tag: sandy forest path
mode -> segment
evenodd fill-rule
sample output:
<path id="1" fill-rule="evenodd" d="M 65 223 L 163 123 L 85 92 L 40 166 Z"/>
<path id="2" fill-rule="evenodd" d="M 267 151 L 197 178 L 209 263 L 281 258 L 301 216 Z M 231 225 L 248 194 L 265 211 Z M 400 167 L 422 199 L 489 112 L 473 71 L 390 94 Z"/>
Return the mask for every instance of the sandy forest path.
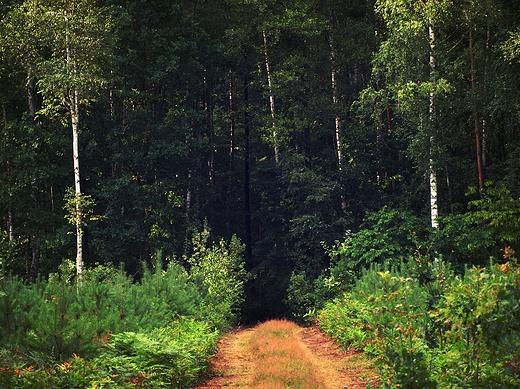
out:
<path id="1" fill-rule="evenodd" d="M 346 352 L 342 350 L 329 338 L 316 327 L 298 327 L 293 336 L 298 340 L 294 347 L 301 347 L 301 358 L 306 359 L 306 363 L 310 362 L 322 382 L 320 387 L 327 389 L 357 389 L 366 388 L 368 383 L 375 379 L 376 375 L 371 365 L 362 354 L 355 352 Z M 253 328 L 241 328 L 225 334 L 219 343 L 219 350 L 212 362 L 213 377 L 196 388 L 197 389 L 236 388 L 247 388 L 258 387 L 252 384 L 252 380 L 255 373 L 255 362 L 249 346 L 250 340 L 257 330 L 258 326 Z"/>

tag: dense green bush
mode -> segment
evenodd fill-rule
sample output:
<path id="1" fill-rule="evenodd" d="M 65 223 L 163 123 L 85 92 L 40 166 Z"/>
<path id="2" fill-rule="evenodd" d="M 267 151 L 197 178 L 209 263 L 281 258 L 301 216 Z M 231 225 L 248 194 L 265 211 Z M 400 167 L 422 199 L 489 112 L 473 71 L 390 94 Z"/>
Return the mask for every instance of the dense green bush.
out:
<path id="1" fill-rule="evenodd" d="M 218 332 L 211 329 L 210 325 L 193 319 L 181 318 L 167 327 L 154 329 L 149 333 L 139 333 L 129 332 L 113 335 L 100 357 L 96 361 L 103 364 L 114 384 L 129 382 L 138 382 L 142 387 L 151 388 L 189 388 L 205 373 L 210 356 L 215 352 Z"/>
<path id="2" fill-rule="evenodd" d="M 40 280 L 28 287 L 17 278 L 6 278 L 2 284 L 4 294 L 0 299 L 0 322 L 4 328 L 2 341 L 8 346 L 14 346 L 22 350 L 40 353 L 57 360 L 69 358 L 74 354 L 85 356 L 95 355 L 99 346 L 93 341 L 109 331 L 115 333 L 126 331 L 150 331 L 155 328 L 166 326 L 178 315 L 195 315 L 201 298 L 196 287 L 188 282 L 188 275 L 179 265 L 171 264 L 163 271 L 159 265 L 153 273 L 146 270 L 140 283 L 132 283 L 130 278 L 112 269 L 97 270 L 87 274 L 83 285 L 78 285 L 73 282 L 71 274 L 73 267 L 71 263 L 66 262 L 62 265 L 60 274 L 52 275 L 48 281 Z"/>
<path id="3" fill-rule="evenodd" d="M 482 268 L 467 269 L 465 276 L 456 276 L 440 260 L 429 263 L 429 273 L 432 278 L 427 282 L 421 282 L 418 277 L 424 270 L 422 265 L 415 261 L 398 269 L 386 270 L 376 267 L 366 272 L 349 294 L 328 304 L 318 317 L 320 327 L 347 347 L 355 347 L 366 351 L 375 356 L 386 388 L 509 388 L 520 387 L 520 372 L 517 353 L 520 343 L 520 267 L 514 262 Z"/>
<path id="4" fill-rule="evenodd" d="M 504 186 L 495 186 L 491 183 L 487 183 L 482 197 L 469 202 L 468 209 L 464 214 L 452 215 L 441 218 L 441 228 L 436 239 L 436 248 L 448 260 L 456 265 L 471 264 L 479 266 L 485 266 L 490 257 L 497 258 L 504 257 L 508 259 L 509 253 L 503 249 L 509 247 L 516 251 L 520 249 L 520 199 L 514 198 L 510 191 Z M 467 196 L 475 196 L 476 189 L 471 187 Z"/>
<path id="5" fill-rule="evenodd" d="M 189 388 L 203 376 L 206 371 L 208 360 L 216 349 L 218 333 L 206 323 L 193 319 L 180 317 L 169 326 L 155 329 L 148 333 L 125 332 L 111 335 L 98 357 L 88 360 L 75 355 L 67 361 L 50 365 L 30 365 L 25 362 L 26 357 L 18 352 L 9 352 L 5 350 L 0 356 L 0 387 L 7 389 L 16 388 L 75 388 L 79 389 L 92 388 Z"/>
<path id="6" fill-rule="evenodd" d="M 237 309 L 243 300 L 243 285 L 247 277 L 241 256 L 242 246 L 235 237 L 228 245 L 222 241 L 212 246 L 208 245 L 206 234 L 200 234 L 192 257 L 187 259 L 189 270 L 172 261 L 164 268 L 158 259 L 153 269 L 145 268 L 141 279 L 137 283 L 121 271 L 110 267 L 100 266 L 85 271 L 82 285 L 75 283 L 73 263 L 65 261 L 60 268 L 60 272 L 30 285 L 15 277 L 5 276 L 0 282 L 0 388 L 104 388 L 123 387 L 162 388 L 166 387 L 185 388 L 194 383 L 206 371 L 208 358 L 215 350 L 217 337 L 220 331 L 233 325 L 238 317 Z"/>
<path id="7" fill-rule="evenodd" d="M 242 255 L 244 247 L 237 237 L 233 236 L 229 243 L 222 240 L 208 247 L 209 231 L 205 228 L 201 233 L 195 234 L 192 240 L 193 250 L 191 257 L 186 259 L 190 267 L 189 280 L 196 285 L 201 296 L 197 309 L 197 314 L 221 330 L 226 328 L 235 323 L 239 316 L 239 310 L 244 298 L 244 285 L 248 278 L 248 274 L 245 270 Z"/>
<path id="8" fill-rule="evenodd" d="M 360 276 L 363 269 L 369 268 L 371 264 L 376 264 L 394 266 L 398 265 L 402 261 L 412 258 L 416 249 L 422 246 L 426 247 L 427 227 L 422 219 L 417 217 L 408 211 L 390 208 L 385 206 L 377 212 L 367 214 L 358 232 L 349 231 L 344 241 L 340 242 L 328 250 L 331 258 L 331 275 L 343 290 L 352 286 Z"/>
<path id="9" fill-rule="evenodd" d="M 324 309 L 320 313 L 318 319 L 319 326 L 328 334 L 333 335 L 340 344 L 347 348 L 363 349 L 368 350 L 368 338 L 369 336 L 366 318 L 368 317 L 366 310 L 369 309 L 369 305 L 358 299 L 353 298 L 350 293 L 345 293 L 342 298 L 337 298 L 326 304 Z"/>

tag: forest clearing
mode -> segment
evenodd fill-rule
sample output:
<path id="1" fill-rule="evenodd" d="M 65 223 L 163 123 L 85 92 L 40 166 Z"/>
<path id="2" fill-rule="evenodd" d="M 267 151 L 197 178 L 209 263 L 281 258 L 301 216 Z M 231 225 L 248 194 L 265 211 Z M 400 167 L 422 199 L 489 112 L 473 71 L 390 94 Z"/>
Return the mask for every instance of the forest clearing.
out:
<path id="1" fill-rule="evenodd" d="M 273 320 L 248 328 L 240 328 L 226 333 L 219 342 L 219 350 L 212 361 L 213 378 L 196 387 L 197 389 L 244 388 L 269 389 L 295 387 L 303 389 L 363 389 L 377 377 L 373 365 L 362 353 L 351 350 L 346 352 L 316 327 L 301 327 L 292 322 L 284 320 Z"/>

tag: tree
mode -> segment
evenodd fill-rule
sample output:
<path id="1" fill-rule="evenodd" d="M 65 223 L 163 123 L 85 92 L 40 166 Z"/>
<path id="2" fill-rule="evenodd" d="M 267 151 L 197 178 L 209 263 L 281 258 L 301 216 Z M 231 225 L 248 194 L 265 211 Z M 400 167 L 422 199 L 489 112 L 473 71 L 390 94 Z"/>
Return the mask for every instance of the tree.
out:
<path id="1" fill-rule="evenodd" d="M 380 90 L 368 88 L 364 93 L 366 98 L 381 100 L 390 105 L 384 108 L 390 109 L 403 119 L 402 130 L 411 131 L 410 136 L 412 140 L 409 150 L 419 163 L 427 161 L 427 165 L 423 167 L 428 176 L 430 221 L 433 228 L 438 228 L 438 208 L 437 171 L 440 161 L 438 138 L 440 122 L 437 107 L 439 98 L 450 89 L 448 81 L 439 75 L 439 53 L 436 34 L 436 26 L 442 23 L 442 18 L 449 10 L 450 2 L 431 0 L 411 3 L 406 1 L 389 1 L 381 0 L 376 2 L 376 11 L 382 18 L 386 27 L 383 40 L 374 61 L 374 72 L 375 80 L 381 80 L 383 86 Z"/>
<path id="2" fill-rule="evenodd" d="M 111 18 L 107 10 L 95 6 L 87 0 L 65 0 L 57 2 L 44 0 L 28 0 L 9 11 L 13 29 L 21 31 L 14 39 L 19 38 L 21 46 L 37 53 L 27 61 L 29 78 L 32 74 L 34 64 L 39 91 L 43 96 L 43 104 L 39 114 L 65 121 L 70 120 L 72 131 L 72 145 L 74 180 L 74 217 L 76 229 L 76 269 L 79 283 L 82 281 L 84 211 L 81 206 L 84 196 L 81 189 L 80 161 L 79 154 L 80 106 L 94 99 L 101 85 L 105 84 L 111 52 Z M 61 112 L 61 108 L 68 110 L 66 115 Z M 26 37 L 32 37 L 29 42 Z"/>

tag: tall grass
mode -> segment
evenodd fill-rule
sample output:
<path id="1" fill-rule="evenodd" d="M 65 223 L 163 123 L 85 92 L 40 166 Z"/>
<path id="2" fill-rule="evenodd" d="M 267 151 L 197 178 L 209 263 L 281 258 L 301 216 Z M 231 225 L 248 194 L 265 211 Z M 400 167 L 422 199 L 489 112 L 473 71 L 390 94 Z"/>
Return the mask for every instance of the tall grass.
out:
<path id="1" fill-rule="evenodd" d="M 300 328 L 296 324 L 286 320 L 273 320 L 260 325 L 248 344 L 249 350 L 254 359 L 255 368 L 250 387 L 254 389 L 283 389 L 287 388 L 308 389 L 320 389 L 325 387 L 315 367 L 308 358 L 297 337 L 297 333 Z"/>

